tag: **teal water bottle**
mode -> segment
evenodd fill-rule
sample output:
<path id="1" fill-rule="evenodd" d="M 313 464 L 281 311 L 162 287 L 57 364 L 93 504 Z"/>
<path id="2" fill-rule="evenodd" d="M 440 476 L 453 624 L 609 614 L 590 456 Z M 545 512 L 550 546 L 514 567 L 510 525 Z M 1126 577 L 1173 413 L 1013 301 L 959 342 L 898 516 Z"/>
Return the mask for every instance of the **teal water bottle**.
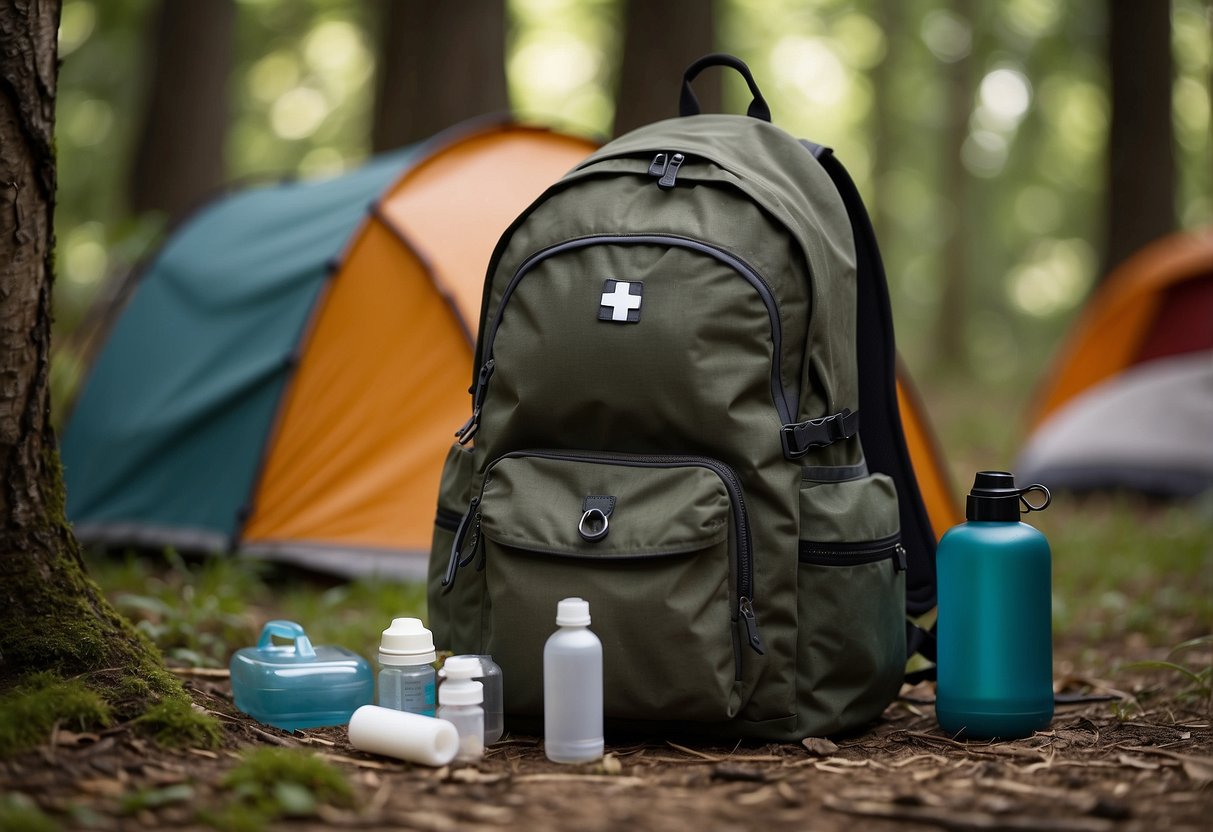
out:
<path id="1" fill-rule="evenodd" d="M 1043 533 L 1018 520 L 1021 513 L 1046 509 L 1051 498 L 1046 487 L 1036 484 L 1016 489 L 1012 473 L 986 471 L 977 473 L 966 503 L 966 523 L 954 527 L 943 535 L 937 550 L 938 612 L 937 692 L 936 709 L 940 726 L 950 735 L 976 739 L 1010 739 L 1028 736 L 1048 725 L 1053 716 L 1051 605 L 1051 552 Z M 1036 491 L 1044 497 L 1034 505 L 1026 496 Z"/>

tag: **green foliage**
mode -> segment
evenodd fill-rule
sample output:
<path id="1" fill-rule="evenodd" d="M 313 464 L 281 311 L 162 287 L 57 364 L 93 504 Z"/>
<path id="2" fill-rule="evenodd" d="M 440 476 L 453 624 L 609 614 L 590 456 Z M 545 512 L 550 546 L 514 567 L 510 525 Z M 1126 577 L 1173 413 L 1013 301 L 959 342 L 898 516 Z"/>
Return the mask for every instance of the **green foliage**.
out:
<path id="1" fill-rule="evenodd" d="M 0 794 L 0 829 L 27 832 L 55 832 L 60 828 L 58 823 L 48 816 L 26 795 L 19 793 Z"/>
<path id="2" fill-rule="evenodd" d="M 225 667 L 233 651 L 255 643 L 261 624 L 272 618 L 288 618 L 304 626 L 314 644 L 336 644 L 353 650 L 374 661 L 380 633 L 395 616 L 424 616 L 424 588 L 421 584 L 365 579 L 335 586 L 328 580 L 285 569 L 274 569 L 261 561 L 240 557 L 221 557 L 188 561 L 170 550 L 163 559 L 128 555 L 120 560 L 90 553 L 89 568 L 119 608 L 137 622 L 137 628 L 151 638 L 171 661 L 193 666 Z"/>
<path id="3" fill-rule="evenodd" d="M 65 680 L 49 672 L 41 672 L 28 677 L 15 689 L 0 700 L 0 756 L 7 756 L 33 747 L 46 740 L 56 725 L 75 731 L 93 730 L 108 726 L 112 720 L 111 710 L 103 699 L 78 679 Z"/>
<path id="4" fill-rule="evenodd" d="M 223 787 L 231 792 L 234 801 L 224 812 L 203 815 L 200 820 L 218 829 L 255 830 L 262 829 L 272 820 L 284 817 L 314 817 L 320 804 L 349 807 L 354 803 L 354 790 L 339 770 L 312 753 L 290 749 L 262 748 L 248 752 L 240 765 L 230 771 L 223 780 Z"/>
<path id="5" fill-rule="evenodd" d="M 1160 671 L 1173 677 L 1178 676 L 1182 686 L 1178 694 L 1180 699 L 1192 700 L 1208 712 L 1213 710 L 1213 635 L 1206 635 L 1183 642 L 1171 650 L 1166 661 L 1145 661 L 1133 662 L 1122 666 L 1121 671 Z M 1190 659 L 1184 655 L 1197 652 L 1198 658 Z M 1180 661 L 1182 655 L 1186 660 Z"/>
<path id="6" fill-rule="evenodd" d="M 123 796 L 121 803 L 121 810 L 123 814 L 134 814 L 144 810 L 155 809 L 168 805 L 194 800 L 195 792 L 194 787 L 186 783 L 182 783 L 159 788 L 143 789 Z"/>
<path id="7" fill-rule="evenodd" d="M 221 731 L 218 721 L 212 716 L 198 710 L 187 700 L 175 699 L 165 699 L 152 707 L 134 720 L 136 727 L 162 745 L 176 747 L 190 747 L 213 748 L 219 745 L 221 738 Z"/>
<path id="8" fill-rule="evenodd" d="M 1094 645 L 1135 635 L 1153 647 L 1166 647 L 1201 634 L 1213 618 L 1213 526 L 1213 512 L 1207 504 L 1192 503 L 1158 506 L 1126 495 L 1077 501 L 1072 497 L 1059 497 L 1050 509 L 1030 518 L 1049 538 L 1054 560 L 1054 631 Z"/>

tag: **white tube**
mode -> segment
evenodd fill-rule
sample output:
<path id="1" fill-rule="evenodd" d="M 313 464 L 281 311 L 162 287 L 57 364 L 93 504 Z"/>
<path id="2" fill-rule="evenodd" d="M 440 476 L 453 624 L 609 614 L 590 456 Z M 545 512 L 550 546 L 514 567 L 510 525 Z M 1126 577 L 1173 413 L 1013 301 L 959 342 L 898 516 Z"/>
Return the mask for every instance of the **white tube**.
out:
<path id="1" fill-rule="evenodd" d="M 443 766 L 450 762 L 458 751 L 459 739 L 455 726 L 445 720 L 373 705 L 364 705 L 356 710 L 350 719 L 348 731 L 350 743 L 360 750 L 432 766 Z"/>

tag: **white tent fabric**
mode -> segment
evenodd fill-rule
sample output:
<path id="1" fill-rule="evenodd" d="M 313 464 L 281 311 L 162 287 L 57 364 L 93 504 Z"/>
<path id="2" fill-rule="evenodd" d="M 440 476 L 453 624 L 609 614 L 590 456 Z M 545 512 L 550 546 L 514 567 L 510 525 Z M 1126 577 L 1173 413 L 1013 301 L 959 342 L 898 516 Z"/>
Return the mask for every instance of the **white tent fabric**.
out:
<path id="1" fill-rule="evenodd" d="M 1025 482 L 1040 482 L 1049 487 L 1078 490 L 1116 488 L 1132 489 L 1164 496 L 1192 496 L 1213 487 L 1213 351 L 1199 351 L 1155 360 L 1133 367 L 1082 393 L 1037 428 L 1017 464 L 1017 477 Z"/>

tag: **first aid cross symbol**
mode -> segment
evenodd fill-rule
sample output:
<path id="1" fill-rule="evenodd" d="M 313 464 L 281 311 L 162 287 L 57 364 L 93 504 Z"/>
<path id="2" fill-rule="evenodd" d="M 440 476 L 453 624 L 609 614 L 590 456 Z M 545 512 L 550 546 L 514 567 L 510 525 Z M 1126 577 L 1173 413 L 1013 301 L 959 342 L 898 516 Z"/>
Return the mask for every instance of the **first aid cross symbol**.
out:
<path id="1" fill-rule="evenodd" d="M 608 292 L 604 291 L 601 300 L 602 306 L 611 308 L 611 321 L 628 322 L 628 313 L 632 310 L 639 310 L 642 303 L 642 296 L 630 294 L 631 283 L 621 281 L 616 283 L 612 291 Z"/>

